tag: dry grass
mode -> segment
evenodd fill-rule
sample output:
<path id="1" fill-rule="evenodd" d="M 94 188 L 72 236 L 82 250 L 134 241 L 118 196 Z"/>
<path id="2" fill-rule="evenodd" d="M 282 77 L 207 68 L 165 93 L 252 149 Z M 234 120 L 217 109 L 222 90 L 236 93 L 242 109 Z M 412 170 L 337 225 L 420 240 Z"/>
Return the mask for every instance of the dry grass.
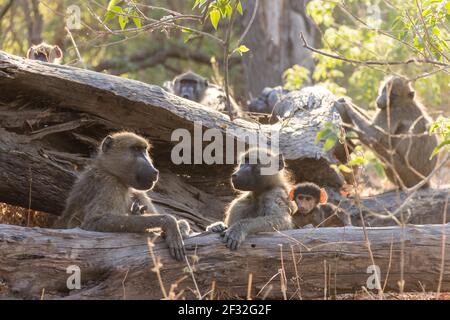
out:
<path id="1" fill-rule="evenodd" d="M 50 227 L 53 223 L 55 217 L 47 213 L 10 205 L 4 203 L 0 203 L 0 224 L 10 224 L 23 226 L 34 227 L 44 227 L 42 228 Z"/>

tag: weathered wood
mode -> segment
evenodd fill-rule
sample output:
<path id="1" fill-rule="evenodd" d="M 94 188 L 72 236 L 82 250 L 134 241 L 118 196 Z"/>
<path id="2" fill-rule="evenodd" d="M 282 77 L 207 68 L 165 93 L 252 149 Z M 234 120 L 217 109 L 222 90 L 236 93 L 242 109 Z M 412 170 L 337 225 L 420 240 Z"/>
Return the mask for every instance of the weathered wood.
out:
<path id="1" fill-rule="evenodd" d="M 368 273 L 367 268 L 372 264 L 361 227 L 290 230 L 280 233 L 250 236 L 238 252 L 230 252 L 221 242 L 218 234 L 203 234 L 186 240 L 186 247 L 197 284 L 202 295 L 207 294 L 215 281 L 214 298 L 247 297 L 248 276 L 252 273 L 251 296 L 257 299 L 267 298 L 284 299 L 284 294 L 280 287 L 280 273 L 284 276 L 286 286 L 285 297 L 289 299 L 308 298 L 320 298 L 338 293 L 352 293 L 367 285 L 367 280 L 373 273 Z M 44 299 L 123 299 L 158 299 L 163 297 L 156 275 L 152 270 L 153 264 L 147 243 L 147 237 L 143 235 L 87 232 L 77 229 L 57 230 L 0 225 L 0 298 L 24 298 L 39 299 L 44 291 Z M 439 282 L 442 243 L 446 246 L 441 291 L 450 291 L 450 224 L 418 226 L 369 228 L 368 232 L 375 263 L 380 268 L 382 285 L 386 284 L 385 291 L 398 291 L 398 282 L 401 278 L 401 259 L 403 251 L 405 291 L 435 291 Z M 166 291 L 173 284 L 178 283 L 174 293 L 184 292 L 182 296 L 194 298 L 195 285 L 185 263 L 180 263 L 171 259 L 164 243 L 157 242 L 152 250 L 162 261 L 161 275 Z M 81 289 L 69 291 L 66 286 L 67 277 L 66 268 L 72 264 L 81 268 Z M 447 237 L 442 240 L 443 233 Z"/>
<path id="2" fill-rule="evenodd" d="M 440 224 L 444 222 L 450 222 L 450 188 L 444 188 L 442 189 L 422 189 L 414 192 L 410 198 L 408 192 L 392 191 L 362 199 L 362 212 L 366 225 L 371 226 L 394 226 L 401 222 L 405 224 Z M 354 199 L 347 199 L 340 204 L 346 211 L 352 215 L 352 221 L 353 225 L 362 226 L 359 209 L 355 204 Z M 396 220 L 392 218 L 392 214 L 403 205 L 403 207 L 395 216 Z M 443 216 L 445 212 L 445 221 Z"/>

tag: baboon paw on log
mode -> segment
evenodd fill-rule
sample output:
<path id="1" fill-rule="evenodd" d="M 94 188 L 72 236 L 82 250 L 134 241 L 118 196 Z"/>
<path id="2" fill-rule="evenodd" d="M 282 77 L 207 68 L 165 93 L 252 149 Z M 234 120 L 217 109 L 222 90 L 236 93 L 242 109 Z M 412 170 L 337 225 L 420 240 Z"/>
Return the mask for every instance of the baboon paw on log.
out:
<path id="1" fill-rule="evenodd" d="M 272 232 L 278 230 L 290 229 L 292 227 L 290 214 L 292 209 L 288 196 L 288 184 L 284 175 L 284 161 L 281 155 L 275 156 L 268 150 L 255 148 L 248 151 L 241 158 L 240 164 L 231 179 L 234 189 L 245 192 L 231 203 L 227 211 L 224 223 L 215 223 L 207 227 L 207 231 L 222 232 L 223 240 L 228 248 L 235 251 L 239 247 L 249 234 L 254 234 L 260 232 Z"/>
<path id="2" fill-rule="evenodd" d="M 106 137 L 101 144 L 97 155 L 90 165 L 80 174 L 71 191 L 67 200 L 65 209 L 60 219 L 56 222 L 55 226 L 70 228 L 79 226 L 86 230 L 106 232 L 128 232 L 145 233 L 148 229 L 157 228 L 162 230 L 172 256 L 180 261 L 184 258 L 185 252 L 180 227 L 186 232 L 186 220 L 180 223 L 171 215 L 157 213 L 150 199 L 145 191 L 152 189 L 158 179 L 159 172 L 154 167 L 148 153 L 149 143 L 142 137 L 129 132 L 120 132 Z M 133 204 L 133 199 L 140 204 L 143 208 Z"/>
<path id="3" fill-rule="evenodd" d="M 378 110 L 373 120 L 369 120 L 361 114 L 358 109 L 344 99 L 339 100 L 334 104 L 341 114 L 350 118 L 354 125 L 359 131 L 359 139 L 374 150 L 386 163 L 386 174 L 391 181 L 401 188 L 410 188 L 422 181 L 437 165 L 437 157 L 430 159 L 430 155 L 438 143 L 437 137 L 428 135 L 428 131 L 431 121 L 424 107 L 415 100 L 415 93 L 408 79 L 400 76 L 394 76 L 389 78 L 380 86 L 380 93 L 376 101 Z"/>

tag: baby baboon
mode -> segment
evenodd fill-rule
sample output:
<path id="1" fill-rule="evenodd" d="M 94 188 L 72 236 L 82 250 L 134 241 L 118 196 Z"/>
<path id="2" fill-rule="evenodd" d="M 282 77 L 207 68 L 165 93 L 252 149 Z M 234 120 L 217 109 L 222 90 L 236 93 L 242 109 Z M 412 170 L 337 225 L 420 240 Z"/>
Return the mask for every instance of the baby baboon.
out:
<path id="1" fill-rule="evenodd" d="M 233 201 L 227 210 L 224 223 L 220 222 L 215 223 L 207 227 L 207 231 L 220 232 L 224 231 L 224 241 L 227 247 L 233 250 L 237 249 L 245 239 L 247 235 L 262 232 L 270 232 L 276 230 L 283 230 L 291 228 L 291 222 L 290 213 L 292 208 L 289 201 L 288 194 L 288 186 L 284 174 L 284 161 L 282 155 L 274 156 L 269 150 L 258 148 L 250 150 L 242 156 L 239 166 L 232 176 L 231 180 L 234 188 L 245 192 Z M 271 170 L 267 170 L 270 166 Z"/>
<path id="2" fill-rule="evenodd" d="M 349 215 L 342 209 L 334 205 L 327 202 L 327 195 L 326 191 L 315 184 L 310 182 L 305 182 L 297 185 L 292 189 L 289 195 L 290 200 L 295 202 L 297 206 L 297 210 L 292 217 L 292 222 L 297 229 L 311 224 L 315 227 L 338 227 L 351 225 L 351 220 Z"/>
<path id="3" fill-rule="evenodd" d="M 109 232 L 130 232 L 143 233 L 152 228 L 160 228 L 163 232 L 172 256 L 179 260 L 183 259 L 185 254 L 183 241 L 180 232 L 180 226 L 185 230 L 187 221 L 178 222 L 173 216 L 164 214 L 157 214 L 150 199 L 145 191 L 153 188 L 158 179 L 158 171 L 154 167 L 148 153 L 149 143 L 142 137 L 129 132 L 120 132 L 106 137 L 101 144 L 98 154 L 91 164 L 80 175 L 74 185 L 68 197 L 64 213 L 56 223 L 56 227 L 63 227 L 72 228 L 78 226 L 87 230 Z M 134 198 L 152 214 L 133 215 L 137 210 L 131 206 Z"/>
<path id="4" fill-rule="evenodd" d="M 27 53 L 27 58 L 29 59 L 42 61 L 57 64 L 59 64 L 63 56 L 63 53 L 59 46 L 55 45 L 50 45 L 44 42 L 37 45 L 32 45 L 29 49 Z"/>
<path id="5" fill-rule="evenodd" d="M 207 79 L 191 71 L 187 72 L 177 76 L 171 81 L 165 83 L 164 87 L 169 91 L 179 96 L 190 100 L 195 101 L 212 109 L 228 114 L 228 111 L 226 105 L 226 96 L 224 90 L 219 86 L 209 83 Z M 230 103 L 233 116 L 240 116 L 240 109 L 236 102 L 230 97 Z"/>
<path id="6" fill-rule="evenodd" d="M 389 179 L 398 186 L 410 188 L 418 183 L 434 169 L 437 162 L 437 158 L 429 159 L 433 149 L 437 146 L 438 142 L 436 136 L 431 136 L 426 133 L 431 122 L 423 106 L 414 99 L 415 93 L 411 87 L 410 82 L 407 78 L 394 76 L 387 79 L 381 87 L 380 94 L 376 102 L 379 109 L 372 122 L 349 103 L 342 99 L 336 102 L 336 106 L 341 114 L 346 113 L 353 123 L 361 133 L 359 135 L 361 142 L 373 148 L 375 152 L 387 162 L 386 173 Z"/>

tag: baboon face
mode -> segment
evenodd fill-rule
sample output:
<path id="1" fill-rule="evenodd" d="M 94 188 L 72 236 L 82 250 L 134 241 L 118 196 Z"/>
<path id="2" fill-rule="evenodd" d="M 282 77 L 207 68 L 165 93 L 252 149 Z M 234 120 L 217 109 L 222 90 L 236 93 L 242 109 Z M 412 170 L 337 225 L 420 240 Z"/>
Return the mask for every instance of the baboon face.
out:
<path id="1" fill-rule="evenodd" d="M 148 152 L 149 146 L 148 142 L 143 138 L 137 135 L 130 133 L 118 133 L 106 137 L 102 143 L 99 156 L 103 167 L 113 175 L 119 178 L 122 183 L 129 187 L 139 190 L 148 190 L 152 188 L 158 179 L 159 172 L 153 165 Z"/>
<path id="2" fill-rule="evenodd" d="M 174 88 L 175 94 L 184 98 L 187 99 L 198 102 L 201 100 L 208 86 L 208 81 L 204 78 L 194 73 L 190 72 L 177 77 L 175 80 Z"/>
<path id="3" fill-rule="evenodd" d="M 299 212 L 302 214 L 308 214 L 314 210 L 319 204 L 326 204 L 328 196 L 325 190 L 314 183 L 310 182 L 304 182 L 299 184 L 290 191 L 289 197 L 291 201 L 295 201 Z"/>
<path id="4" fill-rule="evenodd" d="M 49 45 L 45 43 L 41 43 L 41 44 L 33 46 L 29 49 L 27 53 L 27 57 L 28 59 L 37 60 L 45 62 L 55 63 L 59 63 L 60 59 L 62 59 L 63 55 L 62 50 L 56 45 Z"/>
<path id="5" fill-rule="evenodd" d="M 243 191 L 258 191 L 263 190 L 273 185 L 275 180 L 279 178 L 279 173 L 284 167 L 284 161 L 282 155 L 274 156 L 266 150 L 258 149 L 251 150 L 243 155 L 239 165 L 234 173 L 232 174 L 231 181 L 234 188 Z M 276 173 L 272 174 L 265 174 L 262 169 L 276 166 Z M 261 153 L 265 151 L 265 154 Z M 272 162 L 276 160 L 276 163 Z"/>
<path id="6" fill-rule="evenodd" d="M 298 211 L 302 214 L 307 214 L 311 212 L 318 204 L 319 200 L 310 195 L 300 194 L 298 194 L 295 199 L 296 205 L 297 203 Z"/>
<path id="7" fill-rule="evenodd" d="M 380 93 L 376 101 L 378 108 L 383 109 L 387 108 L 388 102 L 388 98 L 387 100 L 389 90 L 390 90 L 389 101 L 390 107 L 395 107 L 401 105 L 408 105 L 414 98 L 414 91 L 411 86 L 407 78 L 395 76 L 390 78 L 382 85 Z"/>

